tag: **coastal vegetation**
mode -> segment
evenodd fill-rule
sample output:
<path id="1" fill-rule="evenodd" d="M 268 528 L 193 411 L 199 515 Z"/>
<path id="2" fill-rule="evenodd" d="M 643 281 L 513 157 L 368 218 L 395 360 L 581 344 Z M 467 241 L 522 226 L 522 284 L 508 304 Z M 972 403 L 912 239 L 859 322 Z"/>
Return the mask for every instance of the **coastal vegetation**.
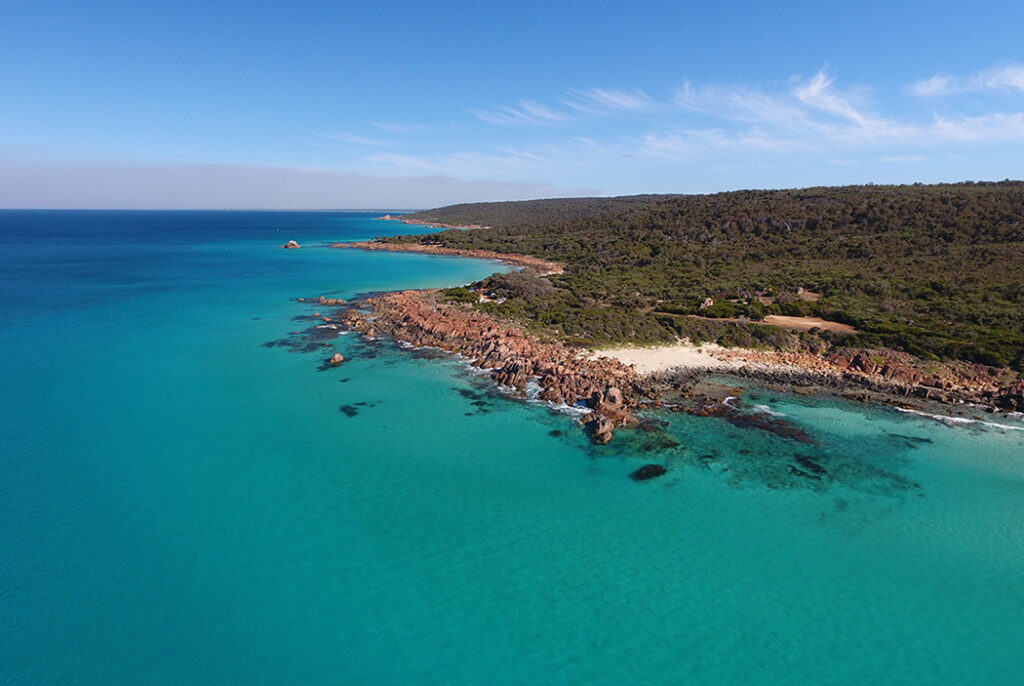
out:
<path id="1" fill-rule="evenodd" d="M 1024 182 L 1008 181 L 938 185 L 862 186 L 772 191 L 742 191 L 716 194 L 585 198 L 457 205 L 403 216 L 407 221 L 488 227 L 382 239 L 386 241 L 529 255 L 564 263 L 564 273 L 544 277 L 492 277 L 469 290 L 449 289 L 447 297 L 472 303 L 482 291 L 497 296 L 475 306 L 519 321 L 534 330 L 570 342 L 591 345 L 672 341 L 679 337 L 750 347 L 824 349 L 834 346 L 893 349 L 926 359 L 962 360 L 1024 371 Z M 853 326 L 855 332 L 813 330 L 796 334 L 762 322 L 772 314 L 820 318 Z"/>

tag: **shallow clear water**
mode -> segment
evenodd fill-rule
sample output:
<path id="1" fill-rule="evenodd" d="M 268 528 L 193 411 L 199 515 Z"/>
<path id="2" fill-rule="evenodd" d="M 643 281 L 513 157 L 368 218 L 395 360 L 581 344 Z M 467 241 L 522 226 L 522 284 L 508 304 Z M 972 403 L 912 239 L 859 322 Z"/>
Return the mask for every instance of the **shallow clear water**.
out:
<path id="1" fill-rule="evenodd" d="M 662 429 L 619 433 L 609 446 L 590 447 L 569 417 L 500 396 L 458 362 L 341 337 L 332 344 L 350 359 L 338 369 L 317 371 L 332 349 L 303 353 L 263 345 L 310 325 L 292 318 L 312 313 L 297 297 L 465 283 L 498 269 L 494 262 L 329 250 L 316 244 L 412 229 L 354 213 L 0 212 L 0 351 L 4 384 L 0 414 L 0 683 L 106 683 L 285 682 L 372 683 L 738 683 L 849 684 L 1020 683 L 1024 678 L 1024 431 L 977 424 L 956 427 L 890 410 L 748 389 L 741 400 L 750 408 L 761 403 L 813 436 L 817 446 L 712 419 L 664 414 Z M 668 465 L 666 477 L 637 484 L 626 476 L 647 461 Z M 290 238 L 308 246 L 295 252 L 276 248 Z"/>

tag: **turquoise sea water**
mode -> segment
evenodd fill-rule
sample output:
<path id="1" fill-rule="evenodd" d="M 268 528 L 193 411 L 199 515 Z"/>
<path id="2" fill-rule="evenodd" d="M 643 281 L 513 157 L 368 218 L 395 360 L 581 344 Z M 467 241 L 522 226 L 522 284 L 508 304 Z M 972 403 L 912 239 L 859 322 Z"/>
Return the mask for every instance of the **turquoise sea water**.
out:
<path id="1" fill-rule="evenodd" d="M 813 446 L 715 419 L 655 414 L 661 429 L 619 433 L 609 446 L 591 447 L 568 416 L 502 397 L 459 362 L 342 337 L 332 344 L 350 359 L 338 369 L 317 370 L 333 348 L 304 353 L 266 344 L 308 327 L 311 309 L 294 298 L 469 282 L 500 268 L 484 261 L 318 249 L 322 242 L 410 230 L 360 213 L 0 212 L 0 673 L 1 683 L 547 683 L 1024 684 L 1024 423 L 950 425 L 881 408 L 747 390 L 743 403 L 768 407 L 818 440 Z M 637 484 L 626 475 L 649 461 L 670 467 L 666 477 Z M 794 475 L 797 457 L 826 469 L 822 480 Z M 307 246 L 297 252 L 277 249 L 290 238 Z"/>

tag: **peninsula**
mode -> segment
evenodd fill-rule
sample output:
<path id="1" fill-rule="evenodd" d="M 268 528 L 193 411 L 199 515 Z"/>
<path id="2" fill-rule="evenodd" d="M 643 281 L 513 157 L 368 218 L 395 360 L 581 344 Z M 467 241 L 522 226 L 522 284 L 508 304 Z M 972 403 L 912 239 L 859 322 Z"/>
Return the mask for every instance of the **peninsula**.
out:
<path id="1" fill-rule="evenodd" d="M 928 401 L 1024 412 L 1024 182 L 1004 182 L 924 186 L 866 186 L 778 191 L 745 191 L 703 196 L 631 196 L 457 205 L 400 217 L 405 222 L 482 228 L 386 238 L 336 246 L 377 250 L 397 250 L 498 259 L 523 268 L 522 273 L 498 274 L 467 287 L 379 296 L 342 317 L 351 327 L 418 345 L 432 345 L 465 355 L 493 371 L 497 382 L 524 389 L 528 378 L 540 379 L 542 399 L 587 405 L 595 412 L 590 427 L 598 441 L 607 440 L 615 426 L 631 423 L 634 407 L 662 402 L 667 388 L 683 389 L 679 377 L 694 381 L 694 370 L 746 375 L 770 382 L 818 386 L 864 399 L 880 393 L 892 402 Z"/>

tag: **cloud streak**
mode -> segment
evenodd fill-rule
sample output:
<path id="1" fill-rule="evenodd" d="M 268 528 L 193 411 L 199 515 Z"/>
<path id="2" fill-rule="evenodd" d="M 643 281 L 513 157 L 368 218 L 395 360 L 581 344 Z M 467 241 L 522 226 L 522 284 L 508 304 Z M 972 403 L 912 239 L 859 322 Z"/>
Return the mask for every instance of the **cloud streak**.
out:
<path id="1" fill-rule="evenodd" d="M 399 151 L 362 156 L 361 161 L 395 174 L 437 174 L 461 178 L 574 178 L 583 185 L 614 184 L 616 177 L 634 183 L 635 174 L 653 177 L 652 169 L 695 169 L 700 165 L 742 170 L 821 165 L 853 167 L 918 163 L 945 150 L 953 154 L 972 146 L 1024 145 L 1024 111 L 958 113 L 947 108 L 940 114 L 920 107 L 921 101 L 907 95 L 967 88 L 992 90 L 1017 88 L 1018 71 L 1012 66 L 984 70 L 963 79 L 941 76 L 915 84 L 882 100 L 869 88 L 844 84 L 832 73 L 823 69 L 805 77 L 792 77 L 774 88 L 685 83 L 660 101 L 640 89 L 572 89 L 560 101 L 564 108 L 524 98 L 515 105 L 471 111 L 477 119 L 505 130 L 489 133 L 476 150 L 436 149 L 404 155 Z"/>
<path id="2" fill-rule="evenodd" d="M 539 125 L 546 125 L 557 124 L 569 121 L 571 118 L 568 114 L 554 110 L 535 101 L 523 99 L 519 102 L 518 107 L 501 106 L 486 110 L 474 109 L 469 109 L 476 117 L 486 122 L 503 126 Z"/>
<path id="3" fill-rule="evenodd" d="M 568 98 L 564 100 L 565 104 L 578 110 L 591 113 L 609 110 L 619 110 L 635 112 L 641 112 L 649 109 L 656 103 L 650 96 L 638 89 L 629 90 L 593 88 L 588 90 L 572 92 Z"/>
<path id="4" fill-rule="evenodd" d="M 945 75 L 936 75 L 924 80 L 913 83 L 907 89 L 909 93 L 923 98 L 945 97 L 971 93 L 1024 93 L 1024 65 L 1014 63 L 987 69 L 966 77 Z"/>
<path id="5" fill-rule="evenodd" d="M 702 128 L 688 127 L 668 128 L 640 136 L 641 148 L 648 153 L 660 157 L 676 155 L 689 160 L 702 152 L 722 151 L 743 152 L 805 153 L 860 150 L 878 147 L 928 147 L 968 143 L 987 144 L 1024 142 L 1024 112 L 994 112 L 977 116 L 960 115 L 938 116 L 916 122 L 881 116 L 872 111 L 866 92 L 862 90 L 840 90 L 835 85 L 835 77 L 821 71 L 809 79 L 794 81 L 787 91 L 767 93 L 742 87 L 726 88 L 715 86 L 700 88 L 687 84 L 676 92 L 674 102 L 679 108 L 716 121 L 715 125 Z M 982 71 L 969 81 L 991 89 L 1000 85 L 1016 87 L 1018 75 L 1011 69 Z M 947 91 L 953 87 L 947 77 L 935 77 L 912 87 L 915 94 Z"/>
<path id="6" fill-rule="evenodd" d="M 362 136 L 345 132 L 337 132 L 333 133 L 313 133 L 318 137 L 332 140 L 366 146 L 371 146 L 380 147 L 389 145 L 390 142 L 380 139 Z"/>

